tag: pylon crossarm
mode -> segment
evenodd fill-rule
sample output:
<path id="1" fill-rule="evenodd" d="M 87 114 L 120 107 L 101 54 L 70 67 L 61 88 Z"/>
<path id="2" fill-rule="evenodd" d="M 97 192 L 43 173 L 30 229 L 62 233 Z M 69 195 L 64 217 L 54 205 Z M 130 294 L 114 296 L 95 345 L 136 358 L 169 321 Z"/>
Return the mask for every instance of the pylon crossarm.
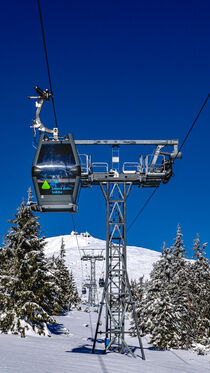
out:
<path id="1" fill-rule="evenodd" d="M 161 149 L 165 146 L 163 145 L 158 145 L 156 149 L 150 165 L 149 172 L 153 172 L 154 170 L 154 168 L 156 164 L 158 157 L 160 154 Z"/>

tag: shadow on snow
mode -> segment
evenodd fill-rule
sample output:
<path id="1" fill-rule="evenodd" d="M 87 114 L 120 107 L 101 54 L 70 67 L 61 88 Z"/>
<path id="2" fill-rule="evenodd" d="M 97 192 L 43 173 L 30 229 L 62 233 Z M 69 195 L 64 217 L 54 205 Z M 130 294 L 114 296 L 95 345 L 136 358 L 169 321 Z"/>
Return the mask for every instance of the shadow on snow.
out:
<path id="1" fill-rule="evenodd" d="M 47 326 L 49 330 L 51 333 L 56 335 L 69 334 L 69 331 L 65 328 L 63 324 L 59 324 L 55 323 L 57 324 L 48 324 Z"/>
<path id="2" fill-rule="evenodd" d="M 92 344 L 91 346 L 89 345 L 85 345 L 78 347 L 74 348 L 70 351 L 66 351 L 66 352 L 71 353 L 76 353 L 87 354 L 91 354 L 92 352 Z M 100 349 L 95 349 L 95 354 L 100 355 L 104 354 L 104 350 Z"/>
<path id="3" fill-rule="evenodd" d="M 92 354 L 92 344 L 90 345 L 86 344 L 75 348 L 74 347 L 71 351 L 67 351 L 65 352 L 72 353 L 91 354 Z M 113 352 L 118 352 L 119 354 L 119 349 L 116 345 L 116 347 L 111 349 L 112 350 L 105 351 L 105 349 L 99 349 L 95 348 L 94 353 L 96 355 L 102 355 Z M 137 352 L 136 356 L 142 358 L 141 355 L 141 353 L 137 353 L 138 349 L 139 351 L 139 347 L 135 346 L 129 346 L 129 347 L 133 353 Z M 104 340 L 102 339 L 98 340 L 97 339 L 97 344 L 104 344 Z M 125 351 L 123 355 L 126 355 L 131 357 L 131 355 L 129 351 Z M 93 342 L 93 338 L 89 338 L 87 339 Z M 102 347 L 101 345 L 100 347 Z"/>

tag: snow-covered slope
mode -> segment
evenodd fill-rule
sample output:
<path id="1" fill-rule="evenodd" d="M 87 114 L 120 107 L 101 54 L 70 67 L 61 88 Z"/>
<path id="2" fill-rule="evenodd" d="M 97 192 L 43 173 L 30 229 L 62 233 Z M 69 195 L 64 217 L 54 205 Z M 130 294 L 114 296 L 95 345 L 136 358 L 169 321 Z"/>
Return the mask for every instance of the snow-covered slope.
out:
<path id="1" fill-rule="evenodd" d="M 143 343 L 146 359 L 146 361 L 140 358 L 141 354 L 139 349 L 134 350 L 138 358 L 133 358 L 129 355 L 123 355 L 119 353 L 109 352 L 103 355 L 104 344 L 101 336 L 96 346 L 96 354 L 91 354 L 91 352 L 98 314 L 94 312 L 86 312 L 73 310 L 65 316 L 57 317 L 56 318 L 61 327 L 64 326 L 69 330 L 70 334 L 53 334 L 51 338 L 27 336 L 27 338 L 19 338 L 21 336 L 0 334 L 0 372 L 5 373 L 106 373 L 181 373 L 209 373 L 209 355 L 202 356 L 192 351 L 178 350 L 171 350 L 165 351 L 153 349 L 147 342 L 147 338 L 143 338 Z M 138 346 L 138 339 L 126 335 L 126 341 L 131 346 Z"/>
<path id="2" fill-rule="evenodd" d="M 91 236 L 87 233 L 76 234 L 74 231 L 69 235 L 47 238 L 46 243 L 45 252 L 47 257 L 54 255 L 58 257 L 60 250 L 62 237 L 63 237 L 66 251 L 66 264 L 72 271 L 80 293 L 82 285 L 89 278 L 90 274 L 90 262 L 85 261 L 81 261 L 82 255 L 86 254 L 94 255 L 102 253 L 105 257 L 105 253 L 106 241 L 98 239 Z M 152 269 L 152 264 L 158 260 L 160 256 L 160 253 L 147 249 L 139 247 L 127 246 L 127 263 L 129 279 L 139 279 L 140 276 L 144 275 L 144 278 L 147 279 Z M 105 261 L 96 261 L 96 272 L 97 284 L 99 278 L 105 274 Z M 101 292 L 99 288 L 99 296 Z"/>
<path id="3" fill-rule="evenodd" d="M 82 305 L 82 311 L 75 309 L 63 316 L 57 316 L 58 328 L 53 328 L 52 338 L 44 338 L 37 335 L 30 335 L 25 338 L 15 335 L 0 334 L 0 372 L 11 373 L 65 373 L 69 372 L 76 373 L 134 373 L 138 372 L 151 373 L 205 373 L 209 372 L 209 355 L 202 356 L 192 351 L 176 350 L 163 351 L 154 349 L 147 341 L 147 337 L 142 338 L 146 361 L 142 360 L 140 350 L 136 348 L 139 344 L 137 339 L 126 334 L 126 340 L 129 345 L 135 348 L 136 358 L 118 353 L 110 352 L 103 354 L 104 346 L 103 335 L 97 340 L 95 355 L 91 353 L 98 315 L 93 307 L 89 307 L 88 312 L 83 312 L 86 307 Z M 79 288 L 83 281 L 83 274 L 87 276 L 89 272 L 89 265 L 81 265 L 81 254 L 91 252 L 105 252 L 105 242 L 83 234 L 77 235 L 73 234 L 63 236 L 66 250 L 66 262 L 73 272 Z M 152 263 L 159 259 L 160 253 L 155 252 L 147 249 L 135 247 L 128 247 L 128 267 L 129 277 L 135 279 L 144 274 L 147 279 L 152 268 Z M 46 256 L 59 255 L 62 236 L 46 239 Z M 97 276 L 101 275 L 105 265 L 98 261 L 97 268 Z M 105 319 L 102 313 L 102 330 Z"/>

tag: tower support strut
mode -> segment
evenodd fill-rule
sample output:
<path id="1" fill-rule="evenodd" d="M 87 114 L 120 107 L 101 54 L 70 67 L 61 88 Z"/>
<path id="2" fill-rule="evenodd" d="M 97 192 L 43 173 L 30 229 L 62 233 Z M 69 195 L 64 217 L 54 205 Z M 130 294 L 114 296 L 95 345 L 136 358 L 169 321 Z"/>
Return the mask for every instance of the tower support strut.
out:
<path id="1" fill-rule="evenodd" d="M 122 183 L 116 182 L 108 182 L 100 184 L 106 203 L 106 254 L 106 278 L 98 318 L 92 352 L 94 353 L 98 334 L 101 321 L 103 307 L 105 304 L 105 351 L 112 349 L 116 349 L 122 353 L 126 351 L 135 356 L 130 346 L 126 343 L 125 336 L 127 332 L 126 329 L 125 317 L 130 305 L 132 310 L 134 322 L 141 352 L 142 359 L 145 359 L 144 352 L 137 320 L 135 308 L 127 273 L 126 231 L 126 201 L 132 186 L 132 182 L 126 182 Z"/>

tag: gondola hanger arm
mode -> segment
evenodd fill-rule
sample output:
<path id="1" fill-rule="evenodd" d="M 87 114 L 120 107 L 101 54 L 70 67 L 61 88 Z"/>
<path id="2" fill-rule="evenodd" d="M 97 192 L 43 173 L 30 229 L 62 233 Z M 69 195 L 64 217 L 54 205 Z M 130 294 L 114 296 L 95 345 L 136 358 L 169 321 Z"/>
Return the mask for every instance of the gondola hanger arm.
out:
<path id="1" fill-rule="evenodd" d="M 58 128 L 56 127 L 52 129 L 49 129 L 43 125 L 40 118 L 40 114 L 43 104 L 45 100 L 49 102 L 50 97 L 52 97 L 52 95 L 47 88 L 45 91 L 44 91 L 39 88 L 40 87 L 35 86 L 34 88 L 38 94 L 40 96 L 28 96 L 29 99 L 37 99 L 40 101 L 36 101 L 35 105 L 37 109 L 36 110 L 36 118 L 37 119 L 33 120 L 33 125 L 29 127 L 34 129 L 34 133 L 36 134 L 36 129 L 37 129 L 42 132 L 46 132 L 52 134 L 54 139 L 54 140 L 58 140 Z"/>

